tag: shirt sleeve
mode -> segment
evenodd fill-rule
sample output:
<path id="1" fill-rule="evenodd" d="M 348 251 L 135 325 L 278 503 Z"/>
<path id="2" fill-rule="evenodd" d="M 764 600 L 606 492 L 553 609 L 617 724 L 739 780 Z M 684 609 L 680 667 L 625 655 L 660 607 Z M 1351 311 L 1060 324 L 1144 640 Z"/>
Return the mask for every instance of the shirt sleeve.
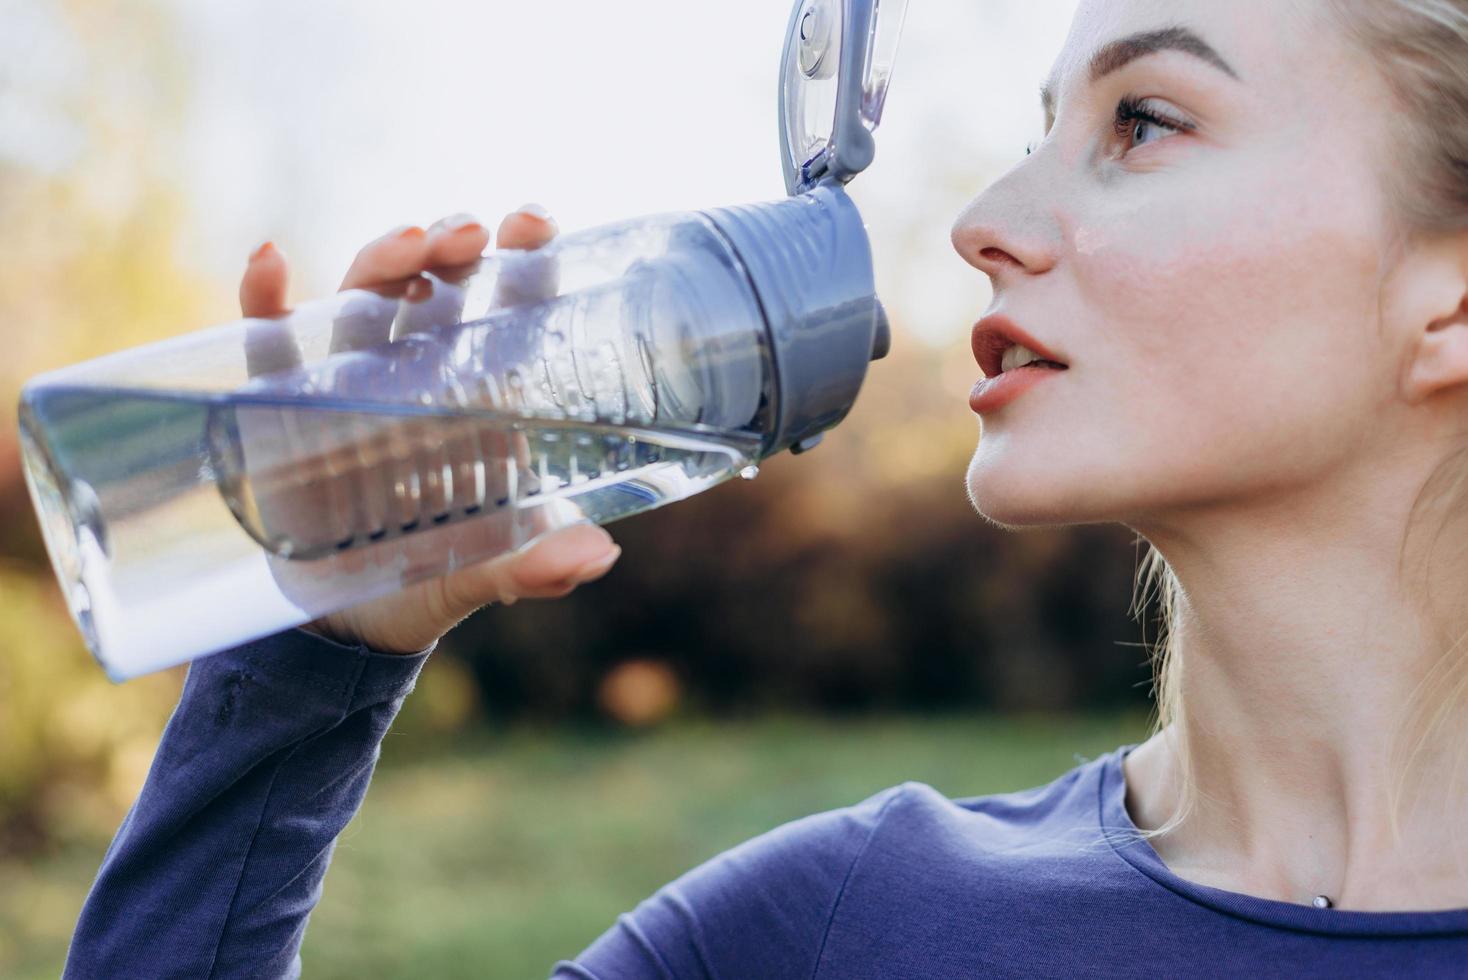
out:
<path id="1" fill-rule="evenodd" d="M 845 885 L 871 840 L 888 805 L 905 790 L 901 785 L 884 791 L 857 805 L 801 818 L 728 850 L 670 883 L 623 916 L 576 959 L 556 964 L 552 980 L 641 980 L 648 977 L 693 980 L 734 977 L 809 980 L 816 974 L 826 935 L 836 915 Z"/>
<path id="2" fill-rule="evenodd" d="M 166 728 L 140 796 L 118 830 L 82 910 L 68 956 L 64 977 L 292 977 L 300 975 L 299 949 L 310 913 L 319 898 L 335 839 L 362 803 L 386 732 L 430 651 L 408 656 L 380 654 L 295 630 L 196 661 L 189 670 L 181 699 Z"/>

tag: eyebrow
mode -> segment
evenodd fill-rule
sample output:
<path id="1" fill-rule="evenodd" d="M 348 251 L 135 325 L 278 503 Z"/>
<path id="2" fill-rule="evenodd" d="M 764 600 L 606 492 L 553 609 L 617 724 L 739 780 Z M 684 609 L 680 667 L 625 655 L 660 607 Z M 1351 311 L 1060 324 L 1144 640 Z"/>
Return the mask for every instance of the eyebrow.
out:
<path id="1" fill-rule="evenodd" d="M 1110 42 L 1101 48 L 1092 57 L 1088 69 L 1089 81 L 1093 83 L 1144 56 L 1167 50 L 1179 51 L 1196 57 L 1236 79 L 1240 76 L 1217 51 L 1200 36 L 1186 27 L 1176 26 L 1132 34 Z M 1041 87 L 1041 101 L 1048 116 L 1054 116 L 1057 81 L 1052 78 Z"/>

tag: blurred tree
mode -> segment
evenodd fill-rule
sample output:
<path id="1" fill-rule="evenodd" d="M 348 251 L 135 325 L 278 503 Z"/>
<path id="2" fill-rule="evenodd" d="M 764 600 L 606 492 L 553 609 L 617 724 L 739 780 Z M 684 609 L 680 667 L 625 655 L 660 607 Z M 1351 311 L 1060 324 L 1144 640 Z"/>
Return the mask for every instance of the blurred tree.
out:
<path id="1" fill-rule="evenodd" d="M 0 362 L 0 555 L 8 555 L 0 570 L 0 849 L 33 849 L 48 841 L 109 831 L 135 795 L 178 687 L 178 673 L 115 688 L 95 667 L 70 622 L 50 574 L 20 473 L 15 406 L 22 381 L 40 371 L 167 335 L 197 319 L 211 290 L 178 267 L 173 244 L 185 214 L 176 192 L 176 126 L 186 85 L 177 41 L 164 7 L 146 0 L 9 0 L 0 37 L 0 223 L 0 316 L 7 355 Z"/>
<path id="2" fill-rule="evenodd" d="M 214 290 L 183 271 L 175 259 L 175 242 L 185 214 L 177 192 L 178 124 L 188 83 L 166 8 L 149 0 L 10 0 L 0 38 L 0 158 L 0 292 L 0 323 L 5 333 L 6 357 L 0 361 L 0 516 L 0 551 L 38 564 L 44 559 L 20 478 L 14 407 L 22 381 L 41 371 L 172 334 L 198 318 Z"/>

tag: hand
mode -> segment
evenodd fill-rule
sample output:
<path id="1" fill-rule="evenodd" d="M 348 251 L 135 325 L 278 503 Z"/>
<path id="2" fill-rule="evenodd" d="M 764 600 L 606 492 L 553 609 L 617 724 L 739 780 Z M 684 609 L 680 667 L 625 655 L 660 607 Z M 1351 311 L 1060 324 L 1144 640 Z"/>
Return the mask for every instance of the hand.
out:
<path id="1" fill-rule="evenodd" d="M 309 623 L 305 628 L 341 643 L 359 642 L 381 652 L 412 653 L 427 647 L 475 609 L 494 601 L 510 604 L 520 598 L 556 598 L 606 573 L 621 552 L 604 529 L 588 523 L 580 523 L 548 533 L 522 552 L 511 553 L 415 584 L 397 593 L 341 610 Z M 441 221 L 426 230 L 413 226 L 390 233 L 362 248 L 339 288 L 364 289 L 411 304 L 463 301 L 458 284 L 474 271 L 489 239 L 488 232 L 474 220 L 462 216 Z M 298 521 L 320 520 L 354 504 L 350 497 L 361 497 L 361 482 L 326 460 L 320 473 L 297 468 L 292 485 L 264 495 L 277 513 L 295 514 Z M 280 251 L 267 242 L 250 257 L 240 288 L 241 309 L 246 317 L 275 318 L 286 316 L 287 263 Z M 503 249 L 538 249 L 553 238 L 556 226 L 543 214 L 524 209 L 507 216 L 498 228 L 496 247 Z M 386 342 L 390 319 L 375 329 L 363 329 L 361 324 L 340 324 L 332 338 L 332 353 L 369 347 Z M 469 432 L 462 420 L 444 442 L 451 465 L 472 455 L 463 445 L 467 441 L 483 456 L 490 441 L 506 439 L 502 431 Z M 498 445 L 500 458 L 519 456 L 520 446 Z M 279 368 L 265 359 L 251 370 L 257 373 Z M 410 550 L 412 535 L 400 540 Z M 554 294 L 554 281 L 542 285 Z M 435 281 L 443 295 L 434 297 Z M 432 269 L 435 279 L 423 276 Z"/>

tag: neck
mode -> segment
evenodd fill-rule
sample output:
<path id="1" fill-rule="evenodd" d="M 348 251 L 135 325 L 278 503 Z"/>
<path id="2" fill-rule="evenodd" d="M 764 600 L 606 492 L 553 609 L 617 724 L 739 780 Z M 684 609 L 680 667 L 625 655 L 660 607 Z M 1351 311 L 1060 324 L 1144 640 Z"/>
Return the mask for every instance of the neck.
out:
<path id="1" fill-rule="evenodd" d="M 1276 496 L 1268 503 L 1229 513 L 1194 514 L 1187 522 L 1145 533 L 1172 566 L 1181 587 L 1173 636 L 1178 711 L 1169 729 L 1128 757 L 1128 803 L 1140 827 L 1157 827 L 1179 808 L 1188 778 L 1196 789 L 1193 809 L 1177 828 L 1153 839 L 1160 856 L 1181 876 L 1234 891 L 1300 903 L 1327 894 L 1338 908 L 1418 909 L 1468 906 L 1468 729 L 1462 694 L 1468 683 L 1468 648 L 1448 649 L 1464 628 L 1447 600 L 1468 590 L 1468 569 L 1422 564 L 1433 558 L 1425 546 L 1402 551 L 1413 504 L 1432 467 L 1399 466 L 1400 485 L 1383 485 L 1380 466 L 1345 490 L 1337 483 L 1328 494 Z"/>

